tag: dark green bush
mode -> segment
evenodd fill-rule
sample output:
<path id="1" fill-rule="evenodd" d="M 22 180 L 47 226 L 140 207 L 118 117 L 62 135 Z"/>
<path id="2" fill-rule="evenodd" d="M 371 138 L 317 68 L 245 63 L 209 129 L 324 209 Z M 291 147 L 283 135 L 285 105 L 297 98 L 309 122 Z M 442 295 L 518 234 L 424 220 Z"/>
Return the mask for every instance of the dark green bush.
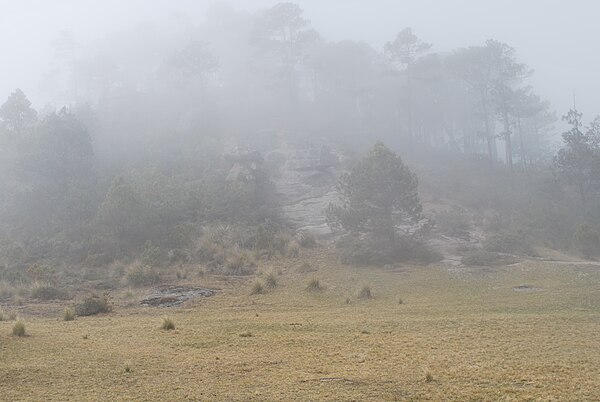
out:
<path id="1" fill-rule="evenodd" d="M 484 243 L 484 247 L 485 251 L 519 255 L 535 256 L 535 252 L 525 236 L 520 234 L 508 233 L 497 233 L 499 234 L 494 234 L 487 237 Z"/>
<path id="2" fill-rule="evenodd" d="M 597 257 L 600 253 L 600 233 L 596 230 L 589 226 L 584 224 L 578 227 L 575 235 L 575 239 L 576 245 L 578 249 L 581 253 L 587 257 Z"/>
<path id="3" fill-rule="evenodd" d="M 483 250 L 477 250 L 469 252 L 462 257 L 462 264 L 469 266 L 485 266 L 508 265 L 518 261 L 513 257 L 500 254 Z"/>
<path id="4" fill-rule="evenodd" d="M 346 264 L 355 265 L 364 265 L 381 266 L 398 262 L 412 262 L 416 263 L 427 264 L 440 261 L 443 257 L 440 253 L 432 249 L 422 242 L 410 237 L 399 237 L 394 243 L 390 243 L 386 238 L 373 236 L 367 236 L 361 237 L 354 235 L 348 235 L 338 241 L 337 246 L 340 251 L 341 261 Z"/>
<path id="5" fill-rule="evenodd" d="M 436 226 L 437 226 L 440 232 L 450 236 L 466 240 L 470 239 L 471 224 L 466 214 L 462 213 L 457 209 L 452 209 L 454 210 L 440 212 L 435 215 Z"/>

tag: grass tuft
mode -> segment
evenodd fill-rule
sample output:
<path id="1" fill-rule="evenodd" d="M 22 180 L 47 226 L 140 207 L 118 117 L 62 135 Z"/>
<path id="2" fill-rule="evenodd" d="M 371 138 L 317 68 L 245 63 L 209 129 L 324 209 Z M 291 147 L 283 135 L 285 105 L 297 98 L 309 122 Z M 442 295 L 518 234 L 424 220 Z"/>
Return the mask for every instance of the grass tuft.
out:
<path id="1" fill-rule="evenodd" d="M 73 309 L 71 308 L 66 308 L 63 313 L 63 320 L 66 321 L 73 321 L 75 318 L 75 313 Z"/>
<path id="2" fill-rule="evenodd" d="M 265 292 L 265 286 L 259 281 L 255 281 L 252 286 L 250 291 L 250 295 L 255 295 L 264 294 Z"/>
<path id="3" fill-rule="evenodd" d="M 164 317 L 163 320 L 162 325 L 162 329 L 168 331 L 173 330 L 175 329 L 175 325 L 173 320 L 169 317 Z"/>
<path id="4" fill-rule="evenodd" d="M 273 289 L 277 287 L 278 283 L 277 278 L 275 273 L 271 272 L 264 278 L 265 283 L 265 287 L 268 289 Z"/>
<path id="5" fill-rule="evenodd" d="M 310 280 L 306 288 L 307 291 L 310 292 L 319 292 L 323 290 L 323 288 L 319 281 L 315 278 L 314 278 Z"/>
<path id="6" fill-rule="evenodd" d="M 22 337 L 26 335 L 26 331 L 25 324 L 22 320 L 18 320 L 13 327 L 12 332 L 13 335 L 15 336 Z"/>
<path id="7" fill-rule="evenodd" d="M 364 286 L 360 291 L 358 295 L 358 298 L 363 299 L 372 299 L 373 297 L 370 286 Z"/>
<path id="8" fill-rule="evenodd" d="M 424 369 L 425 382 L 428 383 L 434 382 L 433 381 L 434 379 L 433 375 L 429 369 Z"/>

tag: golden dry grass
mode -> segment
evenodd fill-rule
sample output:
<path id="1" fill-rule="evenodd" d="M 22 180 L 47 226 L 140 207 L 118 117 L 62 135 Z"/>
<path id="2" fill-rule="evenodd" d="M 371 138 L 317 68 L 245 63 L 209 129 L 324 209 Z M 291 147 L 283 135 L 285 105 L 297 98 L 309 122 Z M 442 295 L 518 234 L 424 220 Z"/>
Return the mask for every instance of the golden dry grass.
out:
<path id="1" fill-rule="evenodd" d="M 307 274 L 298 273 L 298 260 L 273 262 L 265 269 L 282 270 L 278 287 L 262 295 L 249 296 L 252 279 L 226 283 L 220 295 L 167 311 L 177 324 L 175 331 L 160 330 L 165 309 L 126 307 L 118 303 L 113 313 L 65 322 L 54 317 L 24 316 L 29 336 L 22 339 L 9 334 L 12 323 L 0 322 L 0 400 L 200 400 L 257 401 L 284 400 L 600 400 L 600 273 L 598 267 L 553 265 L 539 262 L 526 262 L 522 265 L 489 269 L 449 270 L 443 267 L 408 267 L 392 271 L 341 266 L 323 249 L 304 252 L 302 258 L 318 270 Z M 326 289 L 318 294 L 304 291 L 308 279 L 317 278 Z M 369 283 L 376 298 L 363 301 L 355 297 L 365 283 Z M 513 287 L 527 283 L 543 290 L 532 292 L 514 292 Z M 214 279 L 200 278 L 201 284 Z M 59 313 L 65 306 L 55 306 Z"/>

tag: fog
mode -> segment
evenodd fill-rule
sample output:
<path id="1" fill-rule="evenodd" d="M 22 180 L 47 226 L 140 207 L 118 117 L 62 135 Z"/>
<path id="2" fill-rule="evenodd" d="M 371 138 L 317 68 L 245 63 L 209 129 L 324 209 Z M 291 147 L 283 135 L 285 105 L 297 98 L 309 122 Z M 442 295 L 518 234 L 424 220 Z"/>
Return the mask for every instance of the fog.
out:
<path id="1" fill-rule="evenodd" d="M 600 54 L 596 51 L 600 28 L 596 22 L 600 5 L 592 1 L 533 0 L 529 1 L 503 0 L 478 1 L 474 0 L 439 1 L 376 0 L 367 3 L 357 0 L 298 0 L 317 31 L 327 40 L 337 41 L 346 39 L 366 41 L 379 51 L 402 27 L 411 26 L 424 41 L 434 44 L 434 51 L 444 51 L 483 42 L 487 39 L 493 38 L 514 46 L 520 59 L 537 71 L 532 80 L 541 96 L 550 100 L 555 108 L 563 113 L 571 106 L 574 92 L 579 107 L 586 115 L 595 113 L 595 106 L 600 104 L 600 81 L 596 78 L 600 67 Z M 0 0 L 0 27 L 0 74 L 0 94 L 5 97 L 16 87 L 22 88 L 30 97 L 37 108 L 54 99 L 43 88 L 43 77 L 54 69 L 55 53 L 53 42 L 64 32 L 69 32 L 83 44 L 144 22 L 154 22 L 176 25 L 182 23 L 196 25 L 204 22 L 206 9 L 215 1 L 178 0 L 174 1 L 159 0 L 155 1 L 133 0 L 128 1 L 58 0 L 52 2 L 41 0 Z M 251 12 L 271 6 L 274 2 L 258 0 L 232 0 L 227 2 L 238 9 Z"/>
<path id="2" fill-rule="evenodd" d="M 272 0 L 0 0 L 0 400 L 391 400 L 599 400 L 600 264 L 600 33 L 598 2 L 553 0 L 303 0 L 277 2 Z"/>

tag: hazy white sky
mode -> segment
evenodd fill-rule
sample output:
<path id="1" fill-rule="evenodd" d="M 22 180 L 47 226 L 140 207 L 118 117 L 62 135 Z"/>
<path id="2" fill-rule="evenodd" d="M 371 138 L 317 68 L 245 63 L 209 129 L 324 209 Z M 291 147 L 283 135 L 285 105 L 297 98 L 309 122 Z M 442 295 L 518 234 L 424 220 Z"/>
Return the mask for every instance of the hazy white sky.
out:
<path id="1" fill-rule="evenodd" d="M 563 114 L 572 104 L 573 90 L 577 93 L 578 105 L 590 117 L 600 112 L 600 54 L 599 50 L 600 26 L 597 22 L 600 11 L 600 1 L 592 0 L 387 0 L 297 0 L 316 29 L 326 38 L 332 40 L 350 39 L 367 41 L 378 50 L 402 28 L 410 25 L 422 39 L 434 44 L 434 50 L 442 51 L 468 45 L 479 44 L 491 37 L 508 43 L 517 49 L 519 57 L 537 71 L 532 81 L 538 93 L 552 101 L 559 114 Z M 53 53 L 52 42 L 61 31 L 70 31 L 82 42 L 99 38 L 114 31 L 146 21 L 160 21 L 179 13 L 194 21 L 202 22 L 204 11 L 215 1 L 205 0 L 0 0 L 0 101 L 18 86 L 32 98 L 36 107 L 42 107 L 45 100 L 38 93 L 43 74 L 50 69 Z M 253 10 L 274 5 L 276 1 L 254 0 L 231 0 L 227 2 L 239 9 Z"/>

